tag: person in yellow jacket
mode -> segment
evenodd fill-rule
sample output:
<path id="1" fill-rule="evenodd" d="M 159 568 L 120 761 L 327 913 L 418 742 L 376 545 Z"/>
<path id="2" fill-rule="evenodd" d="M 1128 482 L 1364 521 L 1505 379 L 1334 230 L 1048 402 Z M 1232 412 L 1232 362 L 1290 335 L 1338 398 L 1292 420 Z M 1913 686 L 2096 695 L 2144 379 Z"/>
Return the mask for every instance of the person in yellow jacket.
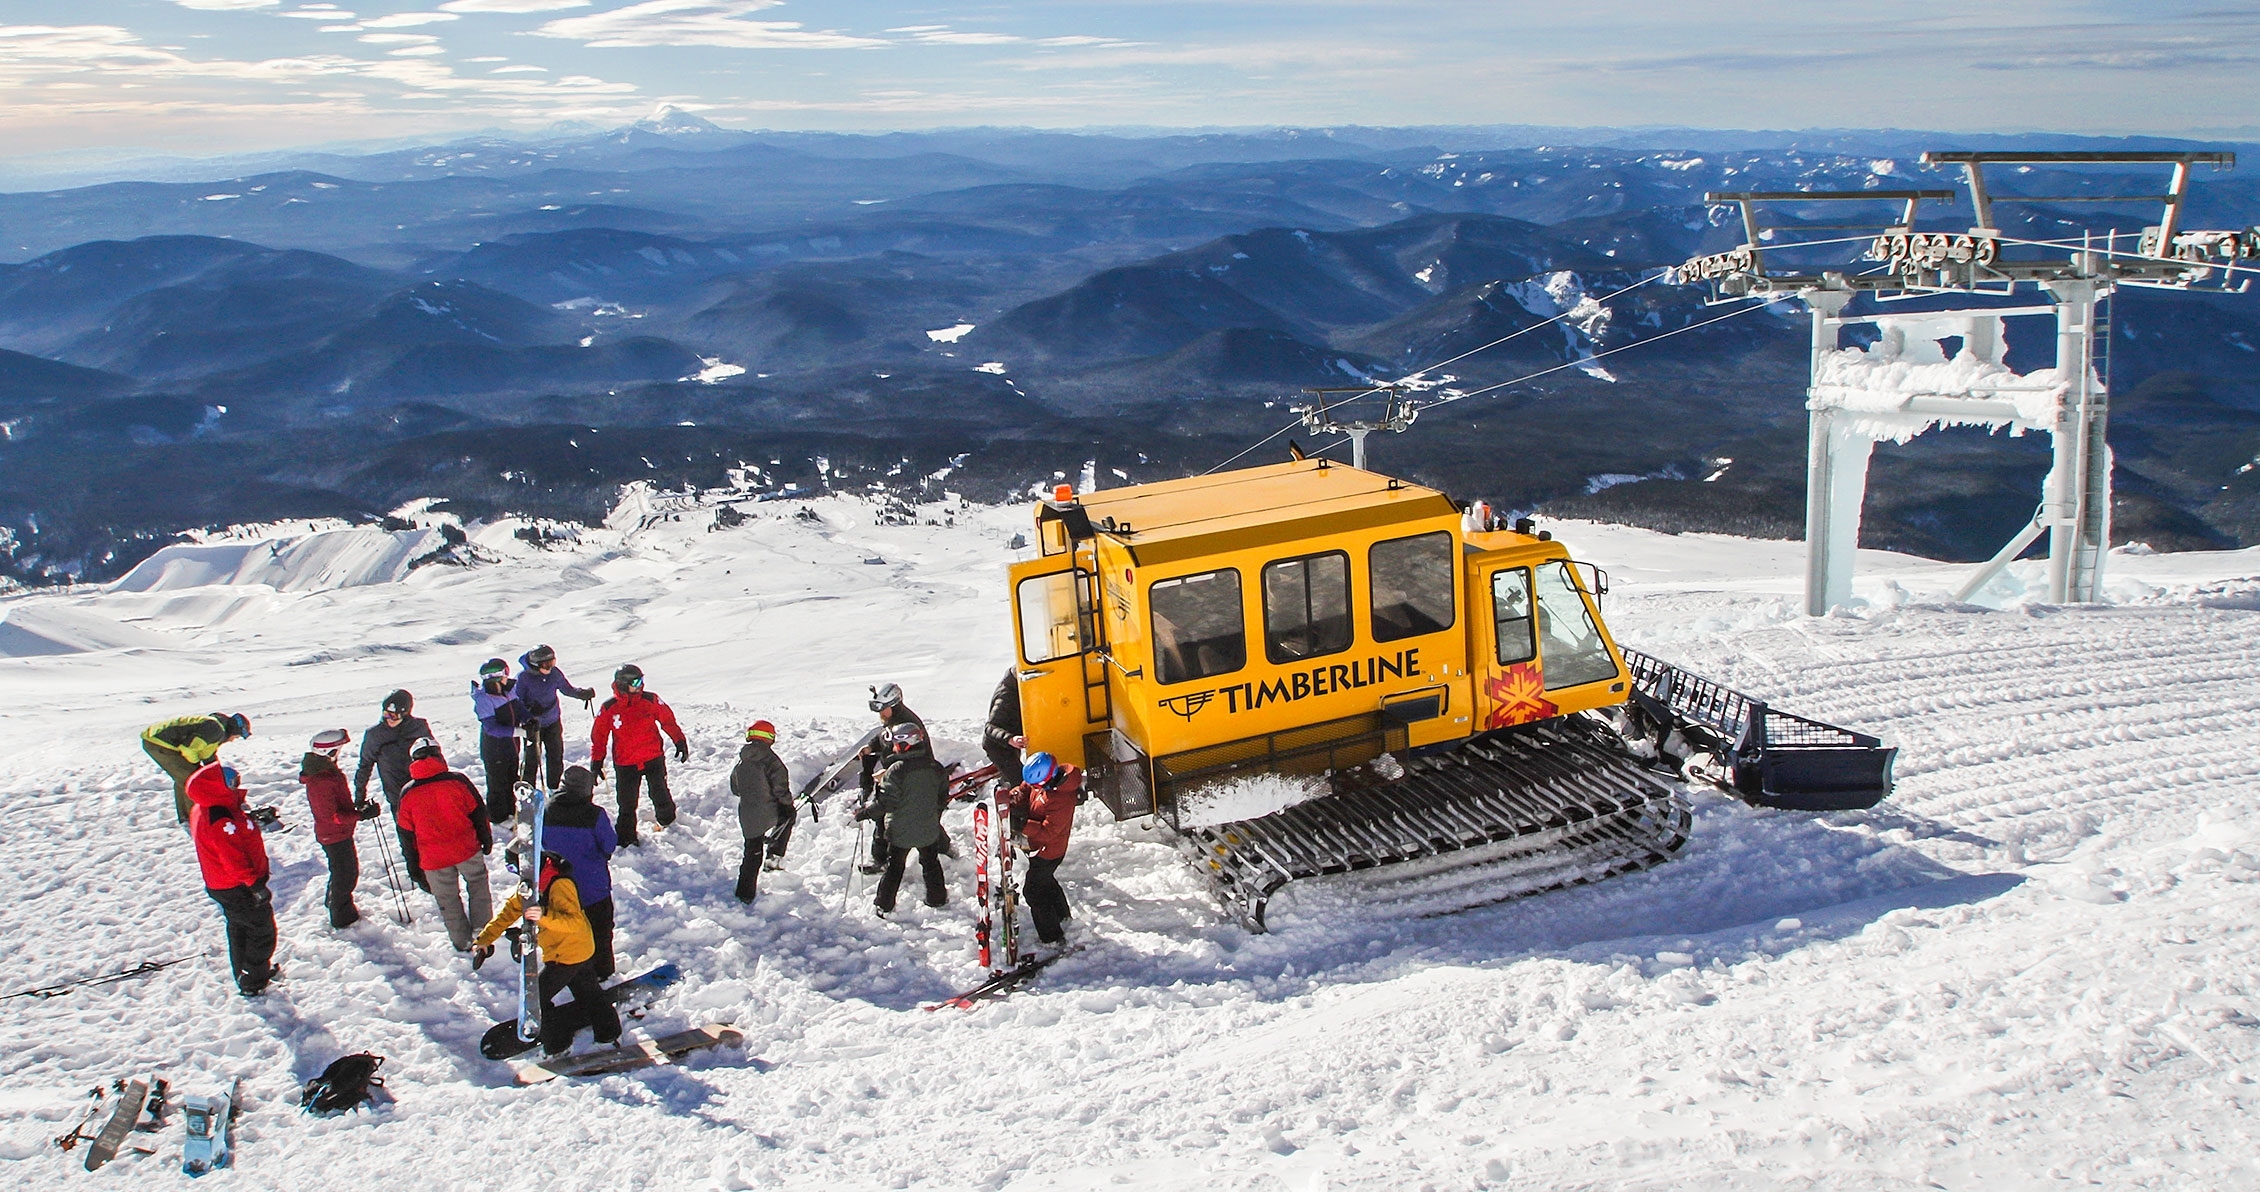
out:
<path id="1" fill-rule="evenodd" d="M 595 941 L 590 922 L 581 905 L 570 862 L 555 852 L 544 851 L 540 857 L 535 905 L 527 906 L 522 891 L 513 893 L 477 937 L 473 951 L 475 967 L 493 955 L 495 943 L 513 923 L 521 919 L 533 926 L 542 962 L 538 989 L 545 1009 L 552 1008 L 558 992 L 570 989 L 575 1003 L 586 1008 L 597 1044 L 615 1044 L 623 1031 L 616 1007 L 602 988 L 597 974 Z M 546 1053 L 554 1056 L 569 1048 L 573 1031 L 552 1029 L 561 1024 L 559 1015 L 545 1013 L 541 1041 Z"/>
<path id="2" fill-rule="evenodd" d="M 185 791 L 188 778 L 203 766 L 217 759 L 219 749 L 226 742 L 251 735 L 248 719 L 241 713 L 215 713 L 206 715 L 180 717 L 149 726 L 140 736 L 146 753 L 167 773 L 173 782 L 178 822 L 187 824 L 190 802 Z"/>

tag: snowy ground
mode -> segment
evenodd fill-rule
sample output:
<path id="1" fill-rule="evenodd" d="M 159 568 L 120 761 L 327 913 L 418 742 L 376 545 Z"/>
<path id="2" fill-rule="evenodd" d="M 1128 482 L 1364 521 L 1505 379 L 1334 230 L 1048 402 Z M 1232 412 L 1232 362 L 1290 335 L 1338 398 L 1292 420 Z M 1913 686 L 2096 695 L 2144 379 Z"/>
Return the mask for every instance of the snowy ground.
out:
<path id="1" fill-rule="evenodd" d="M 952 756 L 973 757 L 979 717 L 1010 650 L 1000 576 L 1022 509 L 960 511 L 953 528 L 873 527 L 868 505 L 831 498 L 812 523 L 765 504 L 745 526 L 710 532 L 711 510 L 640 506 L 573 546 L 537 551 L 495 526 L 476 536 L 501 562 L 391 576 L 390 540 L 298 550 L 326 582 L 279 563 L 186 566 L 127 586 L 0 601 L 0 757 L 0 983 L 10 989 L 182 954 L 198 959 L 131 984 L 0 1004 L 0 1181 L 27 1187 L 176 1183 L 179 1134 L 90 1178 L 51 1144 L 90 1083 L 155 1068 L 186 1088 L 245 1078 L 241 1165 L 203 1187 L 664 1188 L 1943 1188 L 2260 1186 L 2251 1114 L 2260 1085 L 2260 553 L 2113 557 L 2113 605 L 2046 608 L 2004 584 L 1986 608 L 1946 604 L 1958 569 L 1864 553 L 1860 612 L 1818 620 L 1799 617 L 1800 546 L 1567 525 L 1553 528 L 1613 575 L 1607 613 L 1624 640 L 1803 712 L 1883 734 L 1901 746 L 1898 794 L 1875 812 L 1812 816 L 1758 811 L 1705 792 L 1685 856 L 1648 874 L 1439 918 L 1409 918 L 1326 887 L 1281 898 L 1267 937 L 1231 926 L 1155 835 L 1087 806 L 1064 876 L 1086 947 L 1023 996 L 967 1014 L 917 1008 L 975 977 L 961 868 L 953 906 L 880 920 L 844 887 L 851 825 L 827 816 L 750 911 L 729 897 L 738 844 L 724 782 L 744 723 L 770 717 L 796 776 L 837 755 L 866 723 L 865 687 L 900 681 Z M 634 660 L 685 719 L 695 754 L 677 774 L 684 821 L 617 865 L 623 970 L 674 958 L 691 974 L 649 1021 L 730 1020 L 749 1043 L 676 1070 L 520 1089 L 474 1045 L 513 997 L 508 969 L 471 975 L 446 945 L 427 899 L 409 929 L 386 920 L 368 832 L 362 926 L 332 934 L 319 906 L 323 874 L 293 774 L 311 732 L 368 725 L 385 690 L 409 686 L 459 758 L 474 753 L 466 687 L 479 661 L 541 642 L 584 684 Z M 272 841 L 286 980 L 252 1003 L 225 982 L 219 921 L 136 730 L 164 716 L 245 710 L 258 733 L 230 755 L 299 829 Z M 343 1052 L 385 1054 L 392 1105 L 328 1121 L 297 1113 L 295 1087 Z"/>

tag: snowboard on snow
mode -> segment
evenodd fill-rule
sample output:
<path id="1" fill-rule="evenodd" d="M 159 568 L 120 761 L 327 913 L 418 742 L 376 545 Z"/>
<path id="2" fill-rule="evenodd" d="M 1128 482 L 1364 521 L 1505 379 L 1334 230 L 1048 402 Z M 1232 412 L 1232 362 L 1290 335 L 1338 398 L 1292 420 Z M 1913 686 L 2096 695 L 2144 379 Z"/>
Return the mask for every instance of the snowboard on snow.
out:
<path id="1" fill-rule="evenodd" d="M 797 798 L 812 802 L 828 794 L 839 786 L 849 771 L 859 763 L 862 750 L 874 743 L 887 726 L 883 724 L 875 727 L 850 748 L 844 757 L 832 765 L 820 771 L 805 784 Z"/>
<path id="2" fill-rule="evenodd" d="M 961 993 L 923 1007 L 930 1012 L 947 1007 L 970 1010 L 983 1001 L 999 999 L 1023 986 L 1055 962 L 1082 950 L 1078 945 L 1050 953 L 1026 958 L 1009 968 L 993 974 L 983 982 Z"/>
<path id="3" fill-rule="evenodd" d="M 670 962 L 610 986 L 605 991 L 615 1005 L 624 1005 L 641 998 L 647 998 L 680 981 L 683 975 L 679 966 Z M 490 1060 L 506 1060 L 532 1050 L 538 1043 L 519 1038 L 519 1020 L 513 1019 L 492 1026 L 481 1039 L 480 1052 Z M 591 1025 L 587 1009 L 576 1002 L 564 1002 L 548 1008 L 545 1013 L 549 1024 L 561 1031 L 568 1023 L 574 1032 Z"/>
<path id="4" fill-rule="evenodd" d="M 192 1094 L 185 1097 L 182 1106 L 186 1137 L 183 1149 L 183 1171 L 187 1176 L 196 1177 L 230 1165 L 232 1158 L 232 1124 L 236 1115 L 241 1083 L 239 1078 L 225 1094 Z"/>
<path id="5" fill-rule="evenodd" d="M 699 1050 L 717 1046 L 730 1047 L 743 1043 L 742 1033 L 715 1023 L 656 1037 L 624 1041 L 617 1046 L 555 1057 L 519 1066 L 516 1079 L 522 1084 L 535 1084 L 562 1077 L 591 1077 L 638 1070 L 672 1063 Z"/>
<path id="6" fill-rule="evenodd" d="M 92 1141 L 85 1162 L 86 1171 L 95 1171 L 117 1156 L 129 1137 L 138 1130 L 153 1131 L 161 1125 L 168 1085 L 163 1078 L 144 1078 L 121 1082 L 110 1118 Z"/>

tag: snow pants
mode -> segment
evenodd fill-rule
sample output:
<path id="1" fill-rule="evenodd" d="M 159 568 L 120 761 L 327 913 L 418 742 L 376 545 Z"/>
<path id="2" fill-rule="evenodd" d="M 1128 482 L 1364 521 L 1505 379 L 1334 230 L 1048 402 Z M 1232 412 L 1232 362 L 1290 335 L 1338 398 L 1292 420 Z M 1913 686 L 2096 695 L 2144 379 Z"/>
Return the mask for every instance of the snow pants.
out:
<path id="1" fill-rule="evenodd" d="M 648 785 L 656 824 L 663 829 L 675 821 L 677 809 L 668 786 L 665 760 L 662 756 L 637 766 L 615 764 L 615 785 L 618 809 L 616 824 L 619 842 L 624 846 L 636 843 L 639 787 Z"/>
<path id="2" fill-rule="evenodd" d="M 882 912 L 894 911 L 899 890 L 904 878 L 907 860 L 913 849 L 889 848 L 887 862 L 876 893 L 876 906 Z M 937 907 L 947 904 L 947 894 L 940 854 L 935 846 L 916 848 L 923 874 L 927 905 Z"/>
<path id="3" fill-rule="evenodd" d="M 775 823 L 766 836 L 765 843 L 767 856 L 780 859 L 786 856 L 798 816 L 798 807 L 796 803 L 792 808 Z"/>
<path id="4" fill-rule="evenodd" d="M 604 899 L 584 905 L 583 910 L 591 926 L 595 949 L 591 962 L 596 976 L 599 980 L 612 976 L 616 969 L 613 945 L 615 918 L 615 902 L 608 896 Z"/>
<path id="5" fill-rule="evenodd" d="M 361 876 L 355 841 L 350 837 L 345 841 L 320 845 L 330 866 L 326 901 L 331 927 L 344 928 L 358 921 L 360 915 L 354 903 L 354 894 Z"/>
<path id="6" fill-rule="evenodd" d="M 483 856 L 475 853 L 466 860 L 453 866 L 422 871 L 451 941 L 458 952 L 470 951 L 476 931 L 492 919 L 493 905 L 487 865 Z"/>
<path id="7" fill-rule="evenodd" d="M 223 911 L 231 972 L 240 991 L 247 996 L 254 996 L 264 991 L 272 978 L 272 957 L 278 936 L 270 889 L 262 880 L 251 885 L 224 889 L 207 888 L 207 894 Z"/>
<path id="8" fill-rule="evenodd" d="M 507 823 L 516 813 L 514 787 L 519 779 L 519 754 L 516 736 L 501 737 L 481 732 L 481 754 L 487 789 L 487 806 L 489 822 L 493 824 Z"/>
<path id="9" fill-rule="evenodd" d="M 552 792 L 557 790 L 561 782 L 563 763 L 563 735 L 561 722 L 545 726 L 525 728 L 524 748 L 518 772 L 524 781 Z M 536 772 L 543 768 L 538 764 L 546 759 L 546 782 L 539 782 Z"/>
<path id="10" fill-rule="evenodd" d="M 1055 875 L 1063 859 L 1030 858 L 1022 888 L 1023 896 L 1034 919 L 1039 940 L 1047 944 L 1057 944 L 1065 941 L 1063 922 L 1071 913 L 1064 892 Z"/>
<path id="11" fill-rule="evenodd" d="M 178 823 L 186 824 L 190 804 L 185 792 L 185 783 L 198 767 L 181 754 L 154 744 L 144 738 L 142 742 L 146 753 L 172 778 Z"/>
<path id="12" fill-rule="evenodd" d="M 540 973 L 538 988 L 545 1008 L 553 1006 L 558 992 L 570 989 L 576 1004 L 586 1007 L 596 1043 L 604 1046 L 617 1042 L 623 1031 L 617 1008 L 602 987 L 595 970 L 597 957 L 576 964 L 544 963 Z M 572 1041 L 571 1015 L 544 1014 L 541 1043 L 546 1053 L 554 1055 L 567 1051 Z"/>

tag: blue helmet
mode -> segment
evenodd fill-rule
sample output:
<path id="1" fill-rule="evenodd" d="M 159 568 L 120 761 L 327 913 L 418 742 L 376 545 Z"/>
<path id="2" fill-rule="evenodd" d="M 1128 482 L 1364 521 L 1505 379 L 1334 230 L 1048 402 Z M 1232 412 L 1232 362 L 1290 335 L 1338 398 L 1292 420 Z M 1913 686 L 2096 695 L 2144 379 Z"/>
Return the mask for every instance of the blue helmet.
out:
<path id="1" fill-rule="evenodd" d="M 230 790 L 237 790 L 241 789 L 240 775 L 232 766 L 223 765 L 220 771 L 221 777 L 226 788 Z"/>
<path id="2" fill-rule="evenodd" d="M 1056 760 L 1049 752 L 1037 752 L 1024 761 L 1022 773 L 1023 781 L 1030 784 L 1041 784 L 1049 781 L 1059 769 Z"/>

